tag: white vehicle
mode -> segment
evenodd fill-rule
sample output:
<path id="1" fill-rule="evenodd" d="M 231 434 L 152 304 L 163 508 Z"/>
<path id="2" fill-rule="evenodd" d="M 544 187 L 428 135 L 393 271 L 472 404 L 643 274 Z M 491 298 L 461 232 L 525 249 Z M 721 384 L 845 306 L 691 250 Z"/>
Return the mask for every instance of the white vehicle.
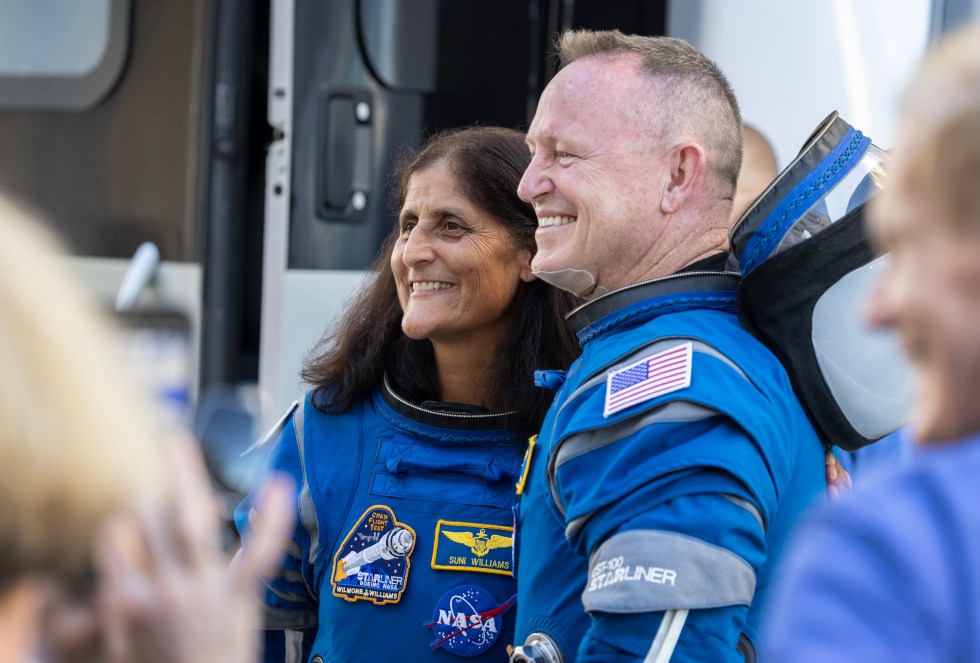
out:
<path id="1" fill-rule="evenodd" d="M 111 303 L 135 249 L 148 240 L 159 248 L 160 266 L 138 306 L 181 311 L 190 324 L 190 392 L 216 384 L 259 385 L 262 425 L 268 425 L 305 390 L 297 375 L 303 358 L 353 292 L 394 218 L 388 210 L 388 170 L 400 147 L 436 130 L 475 123 L 526 127 L 541 90 L 556 68 L 551 45 L 558 30 L 581 27 L 684 37 L 715 59 L 732 80 L 747 122 L 761 128 L 774 144 L 781 167 L 787 163 L 819 120 L 834 109 L 888 148 L 898 93 L 932 39 L 980 13 L 980 0 L 473 0 L 0 0 L 0 194 L 25 202 L 46 217 L 69 246 L 81 277 Z"/>

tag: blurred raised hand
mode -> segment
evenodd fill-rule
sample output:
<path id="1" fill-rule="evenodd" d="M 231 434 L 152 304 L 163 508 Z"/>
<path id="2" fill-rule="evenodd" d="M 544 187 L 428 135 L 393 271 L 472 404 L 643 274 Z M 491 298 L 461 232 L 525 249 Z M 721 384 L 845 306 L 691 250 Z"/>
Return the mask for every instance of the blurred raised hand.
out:
<path id="1" fill-rule="evenodd" d="M 851 489 L 852 485 L 851 478 L 848 472 L 844 469 L 839 460 L 830 450 L 827 450 L 825 456 L 825 467 L 828 497 L 832 500 L 839 499 L 842 493 Z"/>
<path id="2" fill-rule="evenodd" d="M 284 543 L 293 524 L 295 488 L 287 478 L 272 476 L 259 492 L 256 508 L 259 515 L 247 548 L 239 552 L 231 566 L 220 544 L 221 523 L 197 445 L 191 439 L 177 439 L 168 448 L 175 490 L 171 501 L 164 513 L 123 514 L 112 519 L 101 531 L 95 544 L 94 559 L 98 580 L 96 611 L 103 658 L 110 663 L 199 663 L 221 661 L 228 663 L 251 663 L 259 658 L 257 635 L 261 620 L 259 576 L 275 568 L 282 558 Z"/>

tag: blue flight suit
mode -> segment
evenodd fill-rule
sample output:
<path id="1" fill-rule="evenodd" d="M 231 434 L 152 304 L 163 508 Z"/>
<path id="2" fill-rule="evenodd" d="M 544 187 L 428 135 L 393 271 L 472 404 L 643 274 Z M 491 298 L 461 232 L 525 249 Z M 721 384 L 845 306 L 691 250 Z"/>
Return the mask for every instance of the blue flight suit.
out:
<path id="1" fill-rule="evenodd" d="M 374 394 L 343 413 L 326 415 L 313 407 L 310 395 L 286 423 L 270 456 L 271 469 L 292 475 L 298 487 L 298 521 L 281 568 L 268 581 L 264 661 L 411 661 L 506 660 L 505 647 L 513 641 L 516 594 L 512 552 L 514 489 L 527 441 L 510 427 L 509 415 L 448 412 L 417 406 L 396 395 L 385 382 Z M 248 499 L 239 507 L 236 522 L 247 538 L 251 507 Z"/>
<path id="2" fill-rule="evenodd" d="M 556 643 L 565 661 L 613 663 L 644 660 L 651 651 L 673 652 L 672 662 L 753 660 L 760 605 L 788 531 L 800 512 L 825 489 L 824 452 L 777 359 L 739 325 L 734 308 L 736 275 L 693 271 L 637 285 L 595 299 L 569 315 L 584 352 L 570 368 L 525 465 L 518 511 L 518 645 L 533 633 L 544 633 Z M 563 377 L 543 371 L 538 382 L 555 388 Z"/>

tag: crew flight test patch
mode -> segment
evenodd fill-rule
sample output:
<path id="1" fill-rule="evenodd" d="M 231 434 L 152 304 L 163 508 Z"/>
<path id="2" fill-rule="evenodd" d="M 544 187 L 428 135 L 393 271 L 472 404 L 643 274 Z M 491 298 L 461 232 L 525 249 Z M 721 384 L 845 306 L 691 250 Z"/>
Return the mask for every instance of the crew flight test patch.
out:
<path id="1" fill-rule="evenodd" d="M 410 556 L 415 546 L 415 531 L 404 523 L 398 522 L 393 511 L 385 505 L 376 505 L 367 509 L 347 535 L 335 556 L 332 576 L 333 594 L 348 601 L 367 600 L 379 605 L 399 602 L 406 585 L 410 564 Z"/>
<path id="2" fill-rule="evenodd" d="M 611 372 L 607 375 L 604 417 L 608 417 L 615 413 L 634 405 L 648 401 L 659 396 L 689 387 L 691 383 L 692 357 L 692 342 L 687 342 L 647 357 L 623 368 Z"/>

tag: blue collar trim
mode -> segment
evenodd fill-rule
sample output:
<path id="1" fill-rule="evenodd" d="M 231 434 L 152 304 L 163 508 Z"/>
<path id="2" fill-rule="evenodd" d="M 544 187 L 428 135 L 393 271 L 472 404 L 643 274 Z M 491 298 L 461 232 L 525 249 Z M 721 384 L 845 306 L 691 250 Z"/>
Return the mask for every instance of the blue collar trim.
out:
<path id="1" fill-rule="evenodd" d="M 568 318 L 576 332 L 579 343 L 584 347 L 588 342 L 612 328 L 629 321 L 650 319 L 663 314 L 702 308 L 735 311 L 735 291 L 739 280 L 737 275 L 721 272 L 715 273 L 677 274 L 669 277 L 624 288 L 599 298 L 575 310 Z"/>

